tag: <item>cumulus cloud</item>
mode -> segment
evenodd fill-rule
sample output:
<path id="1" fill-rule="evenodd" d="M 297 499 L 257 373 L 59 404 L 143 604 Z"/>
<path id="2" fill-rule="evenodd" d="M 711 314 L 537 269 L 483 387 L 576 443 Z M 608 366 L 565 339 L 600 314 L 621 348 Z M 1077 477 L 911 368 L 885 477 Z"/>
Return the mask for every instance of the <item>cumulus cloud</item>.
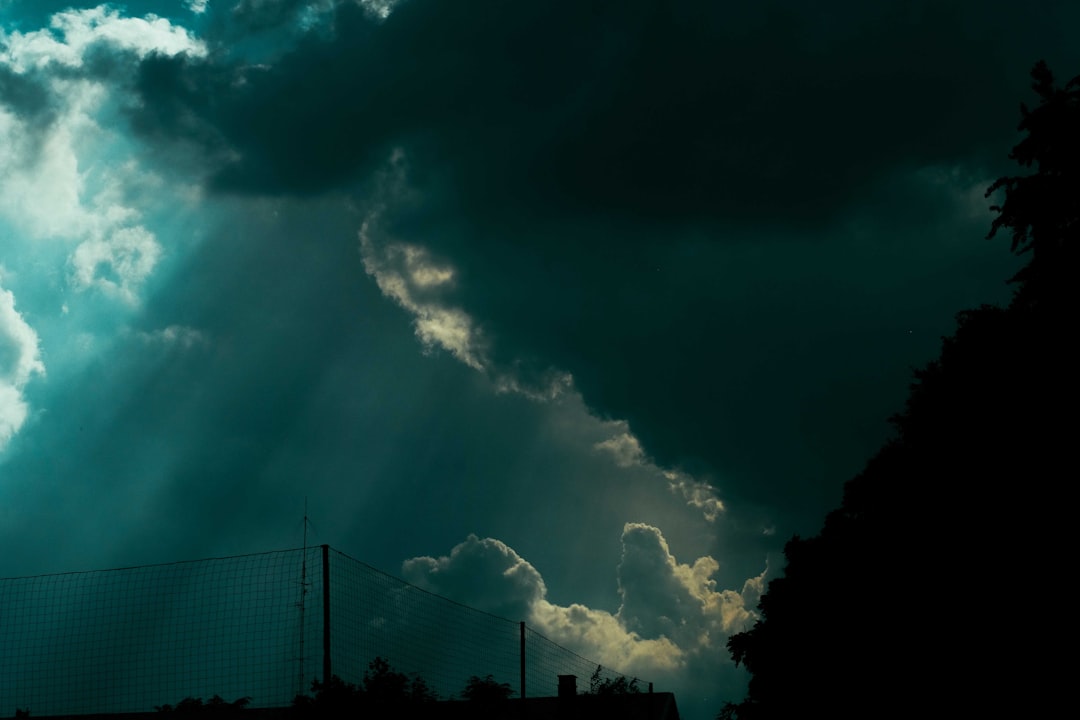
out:
<path id="1" fill-rule="evenodd" d="M 630 467 L 641 463 L 644 459 L 644 453 L 637 438 L 627 432 L 623 432 L 593 446 L 598 450 L 610 453 L 616 464 L 622 467 Z"/>
<path id="2" fill-rule="evenodd" d="M 557 643 L 620 672 L 645 676 L 674 671 L 704 654 L 711 658 L 726 657 L 723 645 L 729 635 L 747 629 L 755 618 L 754 609 L 764 582 L 764 574 L 747 580 L 741 590 L 717 590 L 713 577 L 720 564 L 712 557 L 698 558 L 692 565 L 677 562 L 659 528 L 639 523 L 627 523 L 622 534 L 623 554 L 617 570 L 621 605 L 615 613 L 578 604 L 561 606 L 547 600 L 547 588 L 538 570 L 500 540 L 471 535 L 444 557 L 416 557 L 403 563 L 403 578 L 428 590 L 510 619 L 524 618 L 534 629 Z"/>
<path id="3" fill-rule="evenodd" d="M 692 564 L 680 564 L 672 554 L 659 528 L 639 523 L 627 523 L 623 533 L 623 554 L 619 569 L 619 587 L 622 600 L 619 617 L 625 626 L 645 637 L 670 637 L 683 648 L 716 647 L 716 640 L 746 629 L 754 618 L 752 606 L 745 606 L 743 594 L 732 590 L 718 590 L 712 577 L 719 568 L 719 563 L 709 556 L 699 558 Z"/>
<path id="4" fill-rule="evenodd" d="M 148 176 L 127 159 L 131 151 L 118 129 L 100 121 L 111 89 L 106 79 L 78 71 L 91 48 L 102 47 L 138 60 L 149 55 L 203 57 L 207 48 L 183 29 L 159 17 L 127 18 L 106 6 L 54 13 L 48 28 L 24 32 L 0 33 L 0 74 L 6 73 L 8 82 L 0 85 L 0 212 L 27 240 L 60 239 L 71 249 L 67 256 L 69 286 L 78 291 L 93 289 L 135 305 L 141 288 L 163 255 L 155 234 L 142 223 L 140 210 L 133 206 L 131 198 L 147 187 Z"/>
<path id="5" fill-rule="evenodd" d="M 44 374 L 45 370 L 39 351 L 38 336 L 16 309 L 14 294 L 0 286 L 0 452 L 4 449 L 13 436 L 19 431 L 27 418 L 29 409 L 22 393 L 24 386 L 35 374 Z"/>
<path id="6" fill-rule="evenodd" d="M 124 313 L 138 305 L 145 285 L 165 253 L 147 218 L 164 195 L 158 178 L 138 167 L 124 129 L 116 123 L 115 110 L 126 102 L 114 75 L 101 72 L 102 64 L 90 60 L 109 57 L 111 69 L 130 68 L 149 57 L 205 57 L 206 46 L 186 30 L 158 16 L 126 17 L 105 4 L 96 8 L 67 10 L 53 14 L 45 28 L 0 29 L 0 224 L 9 229 L 5 258 L 19 282 L 0 289 L 0 450 L 25 425 L 31 410 L 24 392 L 29 381 L 45 371 L 37 333 L 16 309 L 14 294 L 32 286 L 36 312 L 51 299 L 71 324 L 87 317 L 75 307 L 78 293 L 100 294 L 119 301 L 105 306 Z M 81 362 L 95 345 L 95 334 L 66 324 L 63 347 L 51 348 L 52 363 Z M 186 345 L 198 342 L 197 336 L 177 328 L 163 330 L 158 341 Z M 60 336 L 41 320 L 41 341 Z"/>
<path id="7" fill-rule="evenodd" d="M 528 617 L 533 606 L 546 596 L 547 589 L 539 572 L 505 543 L 493 538 L 481 538 L 471 533 L 466 540 L 453 548 L 449 555 L 437 558 L 424 556 L 406 560 L 403 565 L 403 578 L 430 591 L 450 597 L 490 613 L 514 620 Z"/>
<path id="8" fill-rule="evenodd" d="M 618 672 L 631 675 L 648 677 L 677 670 L 686 663 L 686 652 L 668 637 L 644 638 L 626 628 L 617 615 L 575 603 L 564 607 L 543 600 L 535 606 L 530 617 L 539 632 L 555 642 Z"/>
<path id="9" fill-rule="evenodd" d="M 79 291 L 94 287 L 133 304 L 137 298 L 136 291 L 151 273 L 161 256 L 162 250 L 153 233 L 140 226 L 122 228 L 103 236 L 86 240 L 77 247 L 71 257 L 73 286 Z"/>
<path id="10" fill-rule="evenodd" d="M 98 44 L 107 45 L 114 49 L 128 51 L 140 59 L 152 53 L 170 56 L 184 54 L 202 58 L 208 53 L 205 44 L 191 35 L 186 29 L 172 24 L 169 20 L 150 14 L 142 18 L 122 17 L 119 12 L 104 5 L 87 9 L 70 9 L 56 13 L 50 18 L 50 27 L 25 33 L 17 31 L 8 34 L 0 30 L 0 61 L 21 73 L 31 69 L 38 69 L 53 64 L 74 68 L 82 67 L 88 49 Z"/>
<path id="11" fill-rule="evenodd" d="M 3 147 L 0 151 L 0 212 L 14 220 L 16 225 L 32 236 L 38 238 L 76 235 L 86 231 L 91 224 L 89 214 L 81 201 L 85 178 L 80 171 L 76 147 L 80 140 L 93 125 L 87 114 L 97 102 L 100 95 L 84 84 L 70 83 L 59 118 L 44 128 L 37 125 L 35 117 L 24 118 L 13 112 L 6 112 L 0 103 L 0 137 Z"/>

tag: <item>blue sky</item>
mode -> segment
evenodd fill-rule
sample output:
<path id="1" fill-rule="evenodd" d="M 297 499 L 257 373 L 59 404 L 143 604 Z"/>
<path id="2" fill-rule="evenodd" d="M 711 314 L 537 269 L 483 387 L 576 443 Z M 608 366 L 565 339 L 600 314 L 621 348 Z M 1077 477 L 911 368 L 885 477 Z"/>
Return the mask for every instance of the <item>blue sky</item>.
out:
<path id="1" fill-rule="evenodd" d="M 1006 170 L 1030 67 L 1038 59 L 1074 74 L 1076 11 L 1069 3 L 887 3 L 523 2 L 214 1 L 96 5 L 0 1 L 0 547 L 0 577 L 127 565 L 298 546 L 305 498 L 319 541 L 464 603 L 517 616 L 576 652 L 676 691 L 685 718 L 709 718 L 746 683 L 723 649 L 727 636 L 751 624 L 762 584 L 781 571 L 784 541 L 815 532 L 847 481 L 885 439 L 915 367 L 931 359 L 957 310 L 1006 299 L 1015 261 L 1002 243 L 984 241 L 991 217 L 983 190 Z"/>

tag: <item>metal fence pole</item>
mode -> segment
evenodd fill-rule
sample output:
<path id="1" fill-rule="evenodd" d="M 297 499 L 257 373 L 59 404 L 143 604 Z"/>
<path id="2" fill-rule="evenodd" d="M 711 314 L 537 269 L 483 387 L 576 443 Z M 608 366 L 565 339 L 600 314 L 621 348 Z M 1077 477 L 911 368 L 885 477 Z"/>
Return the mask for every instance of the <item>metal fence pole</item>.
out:
<path id="1" fill-rule="evenodd" d="M 520 692 L 522 701 L 526 698 L 526 648 L 525 644 L 526 632 L 526 625 L 524 621 L 520 621 Z"/>
<path id="2" fill-rule="evenodd" d="M 323 605 L 323 681 L 324 685 L 330 681 L 332 669 L 331 664 L 330 585 L 329 552 L 328 544 L 322 544 L 322 583 Z"/>

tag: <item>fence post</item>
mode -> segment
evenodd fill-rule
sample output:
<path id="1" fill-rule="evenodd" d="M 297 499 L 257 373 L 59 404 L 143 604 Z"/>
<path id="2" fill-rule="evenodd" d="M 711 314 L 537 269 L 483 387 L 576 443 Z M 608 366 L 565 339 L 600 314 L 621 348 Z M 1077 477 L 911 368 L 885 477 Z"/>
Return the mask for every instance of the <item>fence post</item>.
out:
<path id="1" fill-rule="evenodd" d="M 526 629 L 526 625 L 524 621 L 520 621 L 520 692 L 522 701 L 526 698 L 526 649 L 525 645 Z"/>
<path id="2" fill-rule="evenodd" d="M 323 607 L 323 681 L 324 685 L 330 682 L 332 669 L 331 664 L 330 598 L 329 545 L 322 544 L 322 585 Z"/>

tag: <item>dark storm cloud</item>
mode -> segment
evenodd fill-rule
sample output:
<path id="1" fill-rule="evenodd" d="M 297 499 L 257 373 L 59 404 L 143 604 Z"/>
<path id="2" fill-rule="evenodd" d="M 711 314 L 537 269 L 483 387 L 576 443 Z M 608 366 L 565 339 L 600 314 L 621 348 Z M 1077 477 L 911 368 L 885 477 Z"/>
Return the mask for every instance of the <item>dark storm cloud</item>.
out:
<path id="1" fill-rule="evenodd" d="M 48 126 L 55 118 L 56 110 L 49 92 L 42 84 L 40 80 L 32 75 L 18 74 L 6 66 L 0 66 L 0 107 L 4 107 L 23 120 L 37 127 Z"/>
<path id="2" fill-rule="evenodd" d="M 10 67 L 0 64 L 0 110 L 13 114 L 22 124 L 27 131 L 23 138 L 23 146 L 13 148 L 25 162 L 30 162 L 40 154 L 40 145 L 58 118 L 59 106 L 54 95 L 49 89 L 45 80 L 36 73 L 16 73 Z"/>
<path id="3" fill-rule="evenodd" d="M 934 3 L 498 2 L 450 3 L 409 0 L 382 21 L 351 3 L 338 6 L 327 32 L 311 33 L 267 69 L 219 66 L 223 60 L 159 59 L 143 65 L 134 126 L 156 144 L 173 137 L 214 150 L 209 184 L 218 192 L 309 195 L 344 187 L 367 189 L 395 147 L 405 151 L 409 183 L 422 200 L 381 218 L 385 235 L 428 247 L 457 266 L 456 300 L 494 338 L 491 362 L 501 367 L 564 368 L 599 415 L 627 419 L 650 457 L 704 474 L 732 498 L 821 510 L 837 501 L 839 485 L 885 435 L 884 419 L 901 401 L 910 366 L 931 356 L 954 311 L 1000 294 L 1008 259 L 988 260 L 980 239 L 987 220 L 962 208 L 956 189 L 988 179 L 1002 169 L 1030 65 L 1039 56 L 1067 65 L 1078 59 L 1062 30 L 1075 25 L 1075 9 L 1063 2 L 1030 9 L 1011 3 Z M 941 183 L 922 173 L 928 168 L 960 173 Z"/>
<path id="4" fill-rule="evenodd" d="M 401 3 L 385 22 L 350 2 L 337 8 L 332 39 L 314 33 L 269 71 L 226 94 L 207 120 L 222 128 L 241 158 L 216 178 L 220 189 L 256 192 L 317 192 L 361 176 L 383 160 L 388 144 L 404 145 L 422 167 L 445 175 L 464 201 L 486 211 L 504 204 L 620 214 L 634 206 L 634 216 L 807 219 L 829 214 L 897 163 L 915 167 L 969 157 L 972 151 L 995 148 L 1003 133 L 991 123 L 973 121 L 1012 107 L 1028 63 L 1047 48 L 1038 41 L 1051 15 L 969 3 L 940 7 L 940 3 L 796 7 L 788 3 L 682 3 L 476 2 L 467 5 L 413 0 Z M 269 12 L 279 23 L 295 15 L 294 3 L 259 3 L 236 15 L 245 25 Z M 149 107 L 165 100 L 171 86 L 144 87 Z"/>
<path id="5" fill-rule="evenodd" d="M 218 129 L 203 119 L 214 111 L 219 95 L 205 91 L 213 86 L 220 92 L 228 92 L 229 85 L 241 81 L 243 72 L 220 68 L 210 63 L 192 60 L 185 56 L 168 57 L 154 54 L 140 63 L 132 83 L 135 95 L 141 99 L 136 105 L 127 108 L 127 116 L 135 133 L 148 140 L 151 151 L 157 154 L 161 164 L 174 172 L 185 170 L 198 176 L 203 174 L 229 152 L 228 144 Z"/>

